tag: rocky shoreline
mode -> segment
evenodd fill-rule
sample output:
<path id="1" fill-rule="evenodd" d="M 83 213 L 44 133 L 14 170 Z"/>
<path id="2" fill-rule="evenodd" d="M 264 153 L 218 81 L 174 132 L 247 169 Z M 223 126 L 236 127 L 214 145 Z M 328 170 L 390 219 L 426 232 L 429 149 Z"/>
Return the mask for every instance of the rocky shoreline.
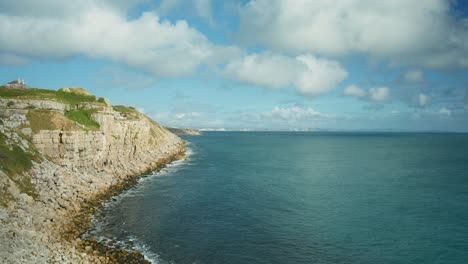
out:
<path id="1" fill-rule="evenodd" d="M 21 196 L 24 200 L 19 202 L 8 215 L 8 219 L 2 219 L 1 236 L 2 245 L 7 245 L 0 249 L 0 260 L 4 263 L 150 263 L 138 250 L 130 251 L 119 246 L 111 247 L 116 241 L 109 240 L 105 243 L 94 237 L 85 238 L 81 236 L 91 227 L 91 218 L 102 206 L 104 202 L 109 201 L 112 197 L 117 195 L 137 184 L 139 178 L 147 176 L 149 173 L 161 170 L 168 164 L 185 157 L 185 148 L 182 142 L 171 154 L 155 162 L 143 172 L 120 180 L 87 199 L 79 202 L 71 200 L 66 208 L 57 209 L 54 202 L 46 203 L 39 203 L 23 195 Z M 37 222 L 43 222 L 39 227 L 35 223 L 31 226 L 28 222 L 36 222 L 30 218 L 36 218 Z M 56 211 L 54 215 L 46 215 L 50 211 Z"/>
<path id="2" fill-rule="evenodd" d="M 141 177 L 145 177 L 150 173 L 158 172 L 172 162 L 177 160 L 184 159 L 186 150 L 181 144 L 180 149 L 168 157 L 160 160 L 156 162 L 156 167 L 150 169 L 145 173 L 131 177 L 112 186 L 107 190 L 99 194 L 94 198 L 87 201 L 81 206 L 82 211 L 79 215 L 75 215 L 69 229 L 64 232 L 63 236 L 66 241 L 74 241 L 81 251 L 87 254 L 91 254 L 98 258 L 103 263 L 111 262 L 114 263 L 150 263 L 140 251 L 136 250 L 130 251 L 117 245 L 112 247 L 108 245 L 116 245 L 116 241 L 112 241 L 112 239 L 107 239 L 107 241 L 99 241 L 96 237 L 84 238 L 82 236 L 91 226 L 91 217 L 101 208 L 105 202 L 109 201 L 113 197 L 118 195 L 136 185 Z"/>
<path id="3" fill-rule="evenodd" d="M 137 183 L 138 178 L 150 172 L 159 170 L 171 161 L 182 158 L 185 152 L 184 141 L 132 107 L 112 106 L 107 100 L 89 95 L 73 94 L 69 92 L 38 89 L 16 90 L 0 87 L 0 242 L 0 263 L 148 263 L 139 251 L 132 252 L 100 242 L 95 238 L 85 238 L 81 235 L 91 226 L 91 218 L 105 201 Z"/>

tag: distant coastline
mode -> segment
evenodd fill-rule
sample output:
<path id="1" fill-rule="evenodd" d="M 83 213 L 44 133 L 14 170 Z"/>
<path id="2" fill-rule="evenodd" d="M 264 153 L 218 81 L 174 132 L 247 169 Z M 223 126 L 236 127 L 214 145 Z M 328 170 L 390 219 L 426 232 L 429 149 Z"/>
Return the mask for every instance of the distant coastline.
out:
<path id="1" fill-rule="evenodd" d="M 180 136 L 197 136 L 202 135 L 202 132 L 199 130 L 192 128 L 184 128 L 168 127 L 164 127 L 168 130 L 174 134 Z"/>

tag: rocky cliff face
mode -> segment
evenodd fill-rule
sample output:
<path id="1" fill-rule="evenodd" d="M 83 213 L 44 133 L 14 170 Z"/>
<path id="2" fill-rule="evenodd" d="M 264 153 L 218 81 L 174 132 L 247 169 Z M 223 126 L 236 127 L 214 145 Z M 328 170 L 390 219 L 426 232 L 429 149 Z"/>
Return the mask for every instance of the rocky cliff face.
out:
<path id="1" fill-rule="evenodd" d="M 198 136 L 202 134 L 200 130 L 189 128 L 181 128 L 167 127 L 165 128 L 174 134 L 180 136 Z"/>
<path id="2" fill-rule="evenodd" d="M 91 200 L 97 195 L 122 182 L 157 167 L 183 152 L 183 141 L 144 115 L 131 108 L 125 107 L 113 107 L 107 102 L 95 102 L 71 103 L 48 99 L 34 98 L 2 98 L 0 92 L 0 135 L 2 141 L 0 145 L 0 241 L 0 260 L 10 263 L 76 263 L 80 262 L 101 263 L 113 262 L 111 258 L 96 255 L 92 248 L 88 248 L 84 253 L 77 234 L 64 238 L 67 231 L 75 216 L 81 212 L 83 202 Z"/>

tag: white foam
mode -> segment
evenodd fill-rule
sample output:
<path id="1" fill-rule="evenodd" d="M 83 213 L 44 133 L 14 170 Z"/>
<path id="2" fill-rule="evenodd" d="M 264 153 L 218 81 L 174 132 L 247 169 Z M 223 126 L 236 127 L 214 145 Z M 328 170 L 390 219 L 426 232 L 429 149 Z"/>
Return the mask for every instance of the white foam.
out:
<path id="1" fill-rule="evenodd" d="M 148 246 L 142 243 L 136 238 L 132 236 L 130 236 L 129 239 L 133 244 L 132 250 L 133 249 L 135 249 L 141 252 L 143 255 L 147 260 L 154 264 L 157 264 L 161 262 L 160 260 L 160 256 L 157 254 L 151 251 Z"/>
<path id="2" fill-rule="evenodd" d="M 147 181 L 155 177 L 159 177 L 169 175 L 177 171 L 181 166 L 190 164 L 190 159 L 181 159 L 170 163 L 160 171 L 151 173 L 145 177 L 141 177 L 138 181 L 138 183 L 135 187 L 131 188 L 116 196 L 112 197 L 113 198 L 103 204 L 103 210 L 106 211 L 111 207 L 116 206 L 120 201 L 126 197 L 132 197 L 144 195 L 145 191 L 144 188 L 135 188 L 136 186 L 140 186 Z M 148 246 L 144 244 L 135 237 L 129 236 L 127 241 L 131 241 L 133 245 L 131 249 L 139 250 L 149 262 L 156 264 L 161 263 L 159 255 L 151 251 Z M 92 228 L 87 231 L 84 235 L 84 237 L 88 237 L 95 236 L 100 241 L 105 241 L 109 239 L 102 235 L 103 227 L 108 224 L 104 219 L 100 219 L 92 215 Z M 125 241 L 119 240 L 115 237 L 112 237 L 112 242 L 125 248 L 129 248 L 129 245 Z M 187 148 L 186 157 L 190 157 L 196 153 L 192 148 Z"/>

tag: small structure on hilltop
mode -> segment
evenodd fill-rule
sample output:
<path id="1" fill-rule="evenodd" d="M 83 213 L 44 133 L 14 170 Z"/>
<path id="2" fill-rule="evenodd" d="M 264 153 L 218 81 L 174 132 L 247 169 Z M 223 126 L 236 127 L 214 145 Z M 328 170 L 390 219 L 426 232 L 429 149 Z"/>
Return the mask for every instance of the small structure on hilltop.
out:
<path id="1" fill-rule="evenodd" d="M 5 85 L 5 86 L 16 89 L 26 89 L 27 87 L 24 80 L 17 78 L 19 79 L 10 82 L 6 84 Z"/>

